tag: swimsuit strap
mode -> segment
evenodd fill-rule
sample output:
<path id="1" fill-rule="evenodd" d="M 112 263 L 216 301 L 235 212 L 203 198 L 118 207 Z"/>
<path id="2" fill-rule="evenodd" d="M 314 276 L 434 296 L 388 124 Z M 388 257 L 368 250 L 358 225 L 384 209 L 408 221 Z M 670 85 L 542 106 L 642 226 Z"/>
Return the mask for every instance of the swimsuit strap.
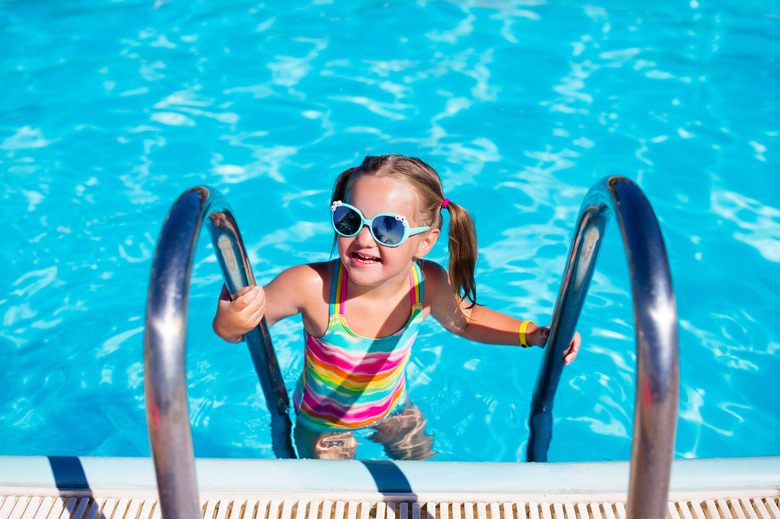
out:
<path id="1" fill-rule="evenodd" d="M 418 263 L 415 262 L 410 272 L 410 283 L 411 289 L 410 293 L 412 306 L 421 305 L 424 298 L 424 293 L 422 273 Z"/>
<path id="2" fill-rule="evenodd" d="M 331 286 L 330 309 L 330 315 L 344 315 L 344 303 L 346 299 L 347 277 L 347 273 L 342 264 L 338 259 L 334 264 L 334 268 Z"/>
<path id="3" fill-rule="evenodd" d="M 337 260 L 334 264 L 334 268 L 331 286 L 330 307 L 330 315 L 344 315 L 346 297 L 347 281 L 347 273 L 341 261 Z M 410 272 L 410 296 L 412 306 L 421 305 L 424 297 L 424 293 L 422 273 L 419 266 L 416 262 Z"/>

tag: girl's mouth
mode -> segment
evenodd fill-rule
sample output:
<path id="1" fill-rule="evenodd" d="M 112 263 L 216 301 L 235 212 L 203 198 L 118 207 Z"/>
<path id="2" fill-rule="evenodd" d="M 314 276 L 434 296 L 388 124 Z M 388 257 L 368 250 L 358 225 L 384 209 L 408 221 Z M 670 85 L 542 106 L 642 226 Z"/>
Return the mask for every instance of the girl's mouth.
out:
<path id="1" fill-rule="evenodd" d="M 355 252 L 352 253 L 352 258 L 363 263 L 367 263 L 372 264 L 381 263 L 381 259 L 377 257 L 368 256 Z"/>

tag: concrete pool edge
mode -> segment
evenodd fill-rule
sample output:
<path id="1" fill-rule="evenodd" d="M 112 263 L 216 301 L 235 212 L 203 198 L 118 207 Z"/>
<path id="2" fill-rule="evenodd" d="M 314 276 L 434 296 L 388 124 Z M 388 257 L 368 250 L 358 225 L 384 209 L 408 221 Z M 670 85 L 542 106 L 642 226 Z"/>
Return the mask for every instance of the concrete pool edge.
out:
<path id="1" fill-rule="evenodd" d="M 198 459 L 195 464 L 201 494 L 262 494 L 273 496 L 327 495 L 377 497 L 407 496 L 465 499 L 528 496 L 542 496 L 549 501 L 568 496 L 612 496 L 616 500 L 622 500 L 628 491 L 629 462 L 547 463 L 491 463 L 483 462 L 276 460 L 239 459 Z M 157 494 L 154 467 L 151 458 L 9 456 L 0 456 L 0 495 L 61 495 L 65 492 L 96 495 L 111 493 L 134 494 Z M 751 458 L 679 459 L 673 462 L 670 497 L 677 495 L 780 496 L 780 457 L 756 457 Z"/>

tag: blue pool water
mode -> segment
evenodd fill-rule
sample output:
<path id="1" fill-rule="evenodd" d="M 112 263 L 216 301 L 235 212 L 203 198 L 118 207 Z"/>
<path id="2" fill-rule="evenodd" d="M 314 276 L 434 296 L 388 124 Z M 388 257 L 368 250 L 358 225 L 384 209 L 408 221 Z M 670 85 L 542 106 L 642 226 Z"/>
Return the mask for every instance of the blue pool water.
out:
<path id="1" fill-rule="evenodd" d="M 143 393 L 143 333 L 146 289 L 157 235 L 170 205 L 183 190 L 202 183 L 218 187 L 233 205 L 258 281 L 267 282 L 285 266 L 328 258 L 331 237 L 326 219 L 330 187 L 336 174 L 368 154 L 396 152 L 422 157 L 441 173 L 448 196 L 474 213 L 479 233 L 478 289 L 482 303 L 515 315 L 547 323 L 557 295 L 575 217 L 587 188 L 604 175 L 622 174 L 638 182 L 654 206 L 666 241 L 678 304 L 681 382 L 676 457 L 779 455 L 780 405 L 773 385 L 780 374 L 780 142 L 780 9 L 775 2 L 721 0 L 659 3 L 524 1 L 313 2 L 80 0 L 65 3 L 0 1 L 0 219 L 5 229 L 0 287 L 1 454 L 148 456 Z M 529 400 L 542 352 L 478 345 L 452 337 L 430 320 L 418 339 L 409 371 L 412 397 L 426 415 L 441 460 L 524 460 Z M 551 461 L 617 460 L 629 458 L 634 396 L 635 348 L 627 268 L 616 227 L 611 227 L 578 328 L 585 344 L 577 362 L 566 368 L 556 402 Z M 196 259 L 191 296 L 187 366 L 196 455 L 204 457 L 271 457 L 267 415 L 246 347 L 221 343 L 209 330 L 222 278 L 203 238 Z M 289 388 L 301 372 L 301 324 L 290 319 L 271 330 Z M 382 457 L 377 448 L 364 442 L 358 456 Z M 432 255 L 445 258 L 443 240 Z"/>

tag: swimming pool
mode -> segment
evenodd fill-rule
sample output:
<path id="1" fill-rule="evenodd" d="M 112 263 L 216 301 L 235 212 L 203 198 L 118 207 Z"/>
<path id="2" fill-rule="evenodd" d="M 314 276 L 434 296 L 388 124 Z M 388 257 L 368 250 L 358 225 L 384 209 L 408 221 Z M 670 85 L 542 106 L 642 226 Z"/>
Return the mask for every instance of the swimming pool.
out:
<path id="1" fill-rule="evenodd" d="M 482 303 L 542 322 L 552 311 L 577 210 L 588 187 L 601 176 L 620 173 L 636 181 L 648 196 L 660 221 L 669 254 L 680 319 L 681 400 L 676 455 L 682 457 L 777 455 L 780 404 L 769 388 L 780 370 L 780 314 L 776 307 L 780 253 L 780 181 L 778 177 L 778 11 L 758 2 L 663 3 L 650 12 L 641 6 L 524 2 L 303 3 L 268 6 L 251 2 L 140 2 L 0 3 L 0 114 L 0 152 L 5 226 L 2 355 L 5 390 L 0 398 L 1 454 L 148 456 L 144 411 L 142 342 L 143 316 L 151 258 L 162 221 L 174 199 L 191 185 L 213 184 L 227 196 L 238 219 L 258 281 L 266 282 L 287 265 L 329 258 L 328 196 L 334 176 L 366 154 L 396 152 L 423 157 L 441 173 L 449 197 L 475 213 L 481 246 L 477 279 Z M 430 320 L 418 339 L 410 366 L 411 396 L 427 415 L 440 460 L 523 460 L 529 399 L 542 353 L 476 345 L 451 337 Z M 610 229 L 579 326 L 586 348 L 565 372 L 556 402 L 551 462 L 629 459 L 635 358 L 628 274 L 616 230 Z M 246 348 L 223 344 L 209 332 L 221 275 L 204 239 L 196 261 L 191 296 L 188 351 L 189 395 L 197 457 L 271 457 L 267 416 Z M 289 320 L 271 330 L 289 388 L 300 373 L 302 356 L 300 324 Z M 360 457 L 381 457 L 379 449 L 363 442 Z M 433 256 L 444 259 L 443 242 Z"/>

